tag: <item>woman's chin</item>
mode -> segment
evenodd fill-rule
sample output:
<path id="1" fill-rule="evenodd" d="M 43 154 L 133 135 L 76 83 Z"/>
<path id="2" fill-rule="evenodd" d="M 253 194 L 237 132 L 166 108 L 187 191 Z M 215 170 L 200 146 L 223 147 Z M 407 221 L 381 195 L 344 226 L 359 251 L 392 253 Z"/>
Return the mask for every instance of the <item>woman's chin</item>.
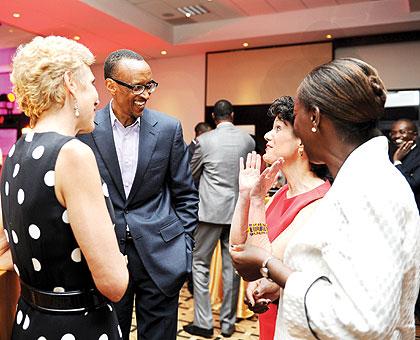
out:
<path id="1" fill-rule="evenodd" d="M 262 157 L 262 158 L 264 162 L 270 164 L 271 166 L 272 162 L 273 164 L 275 160 L 271 159 L 273 158 L 271 157 L 265 153 Z"/>

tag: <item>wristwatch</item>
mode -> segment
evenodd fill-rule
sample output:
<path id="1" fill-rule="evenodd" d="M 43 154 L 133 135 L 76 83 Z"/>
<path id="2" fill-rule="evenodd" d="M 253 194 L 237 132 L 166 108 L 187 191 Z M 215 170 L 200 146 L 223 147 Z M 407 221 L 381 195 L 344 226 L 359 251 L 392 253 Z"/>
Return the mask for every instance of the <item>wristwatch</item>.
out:
<path id="1" fill-rule="evenodd" d="M 268 280 L 272 281 L 269 276 L 269 270 L 267 266 L 268 262 L 276 257 L 273 256 L 271 255 L 265 259 L 262 264 L 262 267 L 260 269 L 260 274 L 261 274 L 263 278 L 267 278 Z"/>

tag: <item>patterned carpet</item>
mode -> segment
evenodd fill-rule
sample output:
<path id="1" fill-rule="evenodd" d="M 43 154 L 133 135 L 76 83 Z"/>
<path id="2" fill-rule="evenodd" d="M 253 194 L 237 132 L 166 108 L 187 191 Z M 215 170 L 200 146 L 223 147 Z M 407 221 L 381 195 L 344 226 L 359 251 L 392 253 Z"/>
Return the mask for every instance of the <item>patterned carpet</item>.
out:
<path id="1" fill-rule="evenodd" d="M 181 327 L 189 323 L 193 320 L 193 298 L 185 286 L 181 291 L 179 304 L 178 321 L 178 333 L 177 340 L 185 339 L 196 340 L 206 339 L 204 338 L 191 335 L 182 330 L 184 329 Z M 236 332 L 228 339 L 237 340 L 242 339 L 240 340 L 259 339 L 259 333 L 257 317 L 253 315 L 250 319 L 238 320 L 236 324 Z M 214 335 L 213 339 L 226 339 L 220 334 L 219 321 L 219 315 L 217 311 L 213 311 L 215 328 L 214 331 Z M 132 331 L 130 336 L 130 340 L 137 340 L 136 333 L 135 318 L 133 314 L 133 322 Z M 420 340 L 420 320 L 416 318 L 416 340 Z"/>
<path id="2" fill-rule="evenodd" d="M 183 326 L 193 321 L 193 299 L 185 285 L 180 294 L 178 317 L 178 334 L 177 339 L 181 340 L 182 339 L 200 340 L 205 338 L 190 335 L 183 330 Z M 255 340 L 259 338 L 259 334 L 257 318 L 254 316 L 249 319 L 239 320 L 238 319 L 235 327 L 237 331 L 228 339 L 237 340 L 248 340 L 252 339 Z M 219 312 L 214 310 L 213 312 L 214 320 L 214 335 L 213 339 L 226 339 L 220 334 L 219 319 Z M 135 317 L 133 314 L 133 323 L 130 340 L 137 340 L 135 321 Z"/>

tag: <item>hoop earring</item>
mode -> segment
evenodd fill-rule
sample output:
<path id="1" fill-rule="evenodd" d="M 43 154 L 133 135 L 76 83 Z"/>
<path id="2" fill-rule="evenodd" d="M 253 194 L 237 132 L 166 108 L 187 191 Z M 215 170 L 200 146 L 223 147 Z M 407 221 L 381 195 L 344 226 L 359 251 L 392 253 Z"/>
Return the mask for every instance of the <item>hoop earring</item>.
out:
<path id="1" fill-rule="evenodd" d="M 312 132 L 315 133 L 317 132 L 317 129 L 314 125 L 311 129 Z"/>
<path id="2" fill-rule="evenodd" d="M 74 104 L 74 114 L 77 119 L 80 115 L 80 113 L 77 101 L 78 100 L 74 99 L 75 103 Z"/>

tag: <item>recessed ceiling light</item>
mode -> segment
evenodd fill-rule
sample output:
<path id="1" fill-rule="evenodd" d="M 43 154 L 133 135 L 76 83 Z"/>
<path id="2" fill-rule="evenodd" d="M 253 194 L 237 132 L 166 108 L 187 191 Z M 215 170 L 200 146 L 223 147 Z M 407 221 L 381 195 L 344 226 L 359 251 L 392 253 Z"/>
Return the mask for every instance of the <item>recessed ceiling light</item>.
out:
<path id="1" fill-rule="evenodd" d="M 325 36 L 327 39 L 331 39 L 332 37 L 332 35 L 330 34 L 328 34 Z"/>
<path id="2" fill-rule="evenodd" d="M 161 55 L 167 55 L 167 51 L 165 50 L 163 50 L 159 53 L 161 53 Z"/>
<path id="3" fill-rule="evenodd" d="M 20 13 L 13 13 L 13 17 L 15 18 L 19 18 L 21 16 Z"/>
<path id="4" fill-rule="evenodd" d="M 77 36 L 77 35 L 72 38 L 77 41 L 80 40 L 80 36 Z"/>
<path id="5" fill-rule="evenodd" d="M 245 42 L 241 45 L 244 47 L 248 47 L 250 45 L 246 42 Z"/>

